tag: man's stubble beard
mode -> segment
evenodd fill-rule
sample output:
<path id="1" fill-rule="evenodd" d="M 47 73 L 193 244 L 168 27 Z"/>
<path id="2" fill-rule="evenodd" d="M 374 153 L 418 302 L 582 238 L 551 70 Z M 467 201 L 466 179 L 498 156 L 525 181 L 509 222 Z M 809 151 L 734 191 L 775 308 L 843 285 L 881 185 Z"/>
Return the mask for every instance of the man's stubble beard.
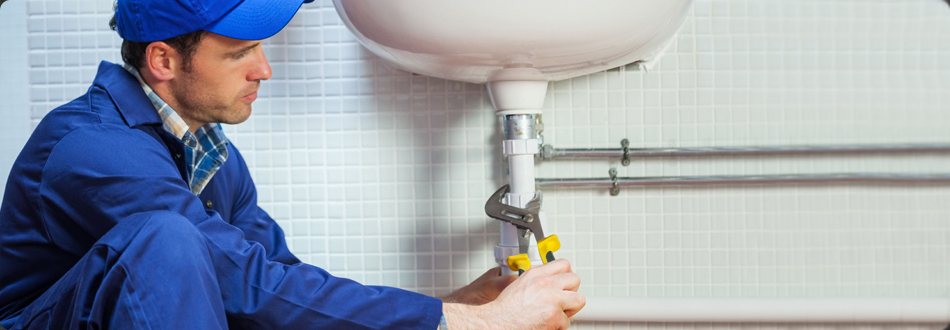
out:
<path id="1" fill-rule="evenodd" d="M 251 105 L 240 102 L 236 102 L 229 104 L 225 104 L 214 98 L 215 95 L 204 92 L 203 85 L 190 76 L 184 75 L 180 81 L 180 83 L 172 85 L 172 91 L 175 95 L 178 105 L 181 109 L 175 109 L 181 116 L 190 118 L 191 120 L 206 123 L 240 124 L 249 118 L 251 110 Z"/>

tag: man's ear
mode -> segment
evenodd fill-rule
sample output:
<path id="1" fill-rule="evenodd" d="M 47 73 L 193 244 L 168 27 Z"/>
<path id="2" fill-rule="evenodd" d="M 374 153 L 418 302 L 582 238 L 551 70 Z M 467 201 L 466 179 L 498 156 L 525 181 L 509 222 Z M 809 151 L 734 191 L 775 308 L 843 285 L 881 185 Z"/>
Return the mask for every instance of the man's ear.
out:
<path id="1" fill-rule="evenodd" d="M 178 52 L 174 48 L 163 42 L 159 41 L 150 43 L 147 47 L 145 53 L 145 69 L 151 73 L 151 76 L 160 81 L 165 81 L 173 79 L 181 64 L 181 58 Z"/>

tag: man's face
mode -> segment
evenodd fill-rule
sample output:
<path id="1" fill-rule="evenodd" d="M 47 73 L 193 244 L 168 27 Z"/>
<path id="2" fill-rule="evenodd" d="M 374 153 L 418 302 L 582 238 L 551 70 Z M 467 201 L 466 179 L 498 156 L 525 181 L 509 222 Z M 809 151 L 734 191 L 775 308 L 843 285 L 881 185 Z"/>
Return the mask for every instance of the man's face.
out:
<path id="1" fill-rule="evenodd" d="M 191 125 L 201 125 L 207 123 L 219 123 L 236 124 L 247 120 L 251 112 L 251 103 L 256 99 L 261 80 L 269 79 L 272 73 L 261 46 L 261 41 L 249 41 L 235 39 L 207 32 L 193 54 L 190 64 L 187 68 L 179 67 L 176 73 L 176 79 L 170 80 L 170 87 L 176 104 L 172 104 L 176 111 Z"/>

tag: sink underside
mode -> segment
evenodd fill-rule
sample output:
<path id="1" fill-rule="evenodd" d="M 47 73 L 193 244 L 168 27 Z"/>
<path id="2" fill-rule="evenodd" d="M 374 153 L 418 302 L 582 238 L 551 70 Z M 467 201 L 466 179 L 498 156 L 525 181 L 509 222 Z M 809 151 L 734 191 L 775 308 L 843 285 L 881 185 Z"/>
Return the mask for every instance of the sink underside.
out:
<path id="1" fill-rule="evenodd" d="M 550 0 L 491 0 L 469 1 L 419 0 L 334 0 L 334 4 L 343 21 L 365 47 L 394 66 L 407 71 L 446 79 L 477 83 L 487 82 L 494 71 L 504 68 L 536 68 L 546 80 L 560 80 L 588 74 L 642 60 L 651 60 L 663 50 L 685 19 L 692 0 L 608 0 L 586 1 Z"/>

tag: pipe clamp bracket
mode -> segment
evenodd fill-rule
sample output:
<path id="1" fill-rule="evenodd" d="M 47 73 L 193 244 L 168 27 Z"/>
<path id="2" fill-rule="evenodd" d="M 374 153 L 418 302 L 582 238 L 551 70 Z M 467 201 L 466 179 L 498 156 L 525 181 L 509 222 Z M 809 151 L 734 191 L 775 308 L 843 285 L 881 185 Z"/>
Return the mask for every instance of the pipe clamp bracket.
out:
<path id="1" fill-rule="evenodd" d="M 610 168 L 609 170 L 609 174 L 611 179 L 612 185 L 611 183 L 610 195 L 613 196 L 618 196 L 620 191 L 619 186 L 618 172 L 616 168 Z"/>
<path id="2" fill-rule="evenodd" d="M 623 149 L 623 156 L 621 163 L 623 166 L 627 166 L 630 164 L 629 141 L 629 140 L 625 138 L 621 141 L 621 145 Z"/>

